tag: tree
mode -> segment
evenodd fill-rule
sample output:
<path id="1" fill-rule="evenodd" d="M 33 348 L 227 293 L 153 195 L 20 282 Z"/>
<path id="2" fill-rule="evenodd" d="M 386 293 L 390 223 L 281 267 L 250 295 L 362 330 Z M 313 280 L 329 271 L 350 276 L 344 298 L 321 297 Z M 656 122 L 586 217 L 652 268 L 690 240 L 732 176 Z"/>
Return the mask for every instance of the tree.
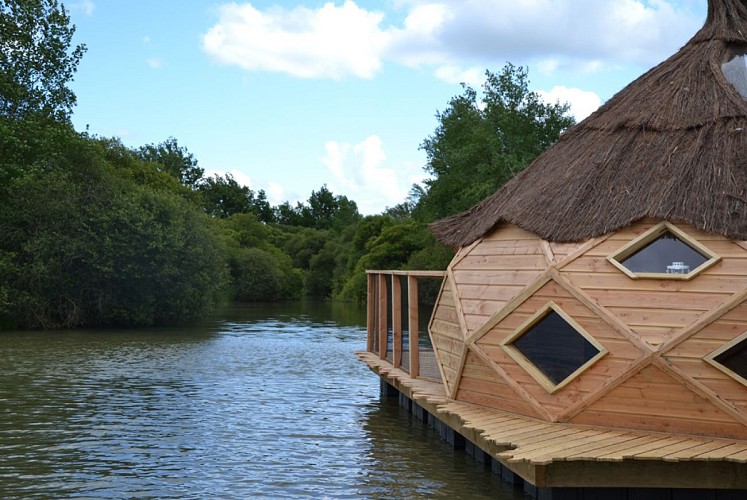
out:
<path id="1" fill-rule="evenodd" d="M 7 185 L 0 217 L 0 324 L 28 328 L 44 328 L 107 325 L 124 326 L 162 324 L 198 317 L 218 297 L 227 278 L 218 239 L 211 221 L 198 209 L 171 189 L 161 189 L 159 184 L 147 185 L 132 182 L 122 166 L 113 167 L 101 153 L 104 142 L 92 147 L 90 138 L 71 137 L 67 147 L 45 152 L 21 175 L 17 176 Z M 110 143 L 116 157 L 121 153 L 116 143 Z"/>
<path id="2" fill-rule="evenodd" d="M 179 146 L 177 139 L 171 137 L 159 144 L 150 144 L 139 148 L 138 155 L 144 160 L 156 164 L 158 171 L 168 173 L 176 178 L 184 185 L 192 188 L 196 188 L 204 173 L 204 169 L 198 166 L 198 162 L 190 152 L 185 148 Z"/>
<path id="3" fill-rule="evenodd" d="M 251 200 L 255 194 L 247 187 L 240 185 L 229 172 L 223 177 L 217 174 L 213 176 L 203 179 L 198 186 L 198 190 L 202 193 L 205 211 L 211 216 L 216 217 L 223 218 L 240 213 L 251 213 Z"/>
<path id="4" fill-rule="evenodd" d="M 317 229 L 335 229 L 340 230 L 344 227 L 355 223 L 360 220 L 361 216 L 358 212 L 358 205 L 353 201 L 342 195 L 336 196 L 329 190 L 325 184 L 317 191 L 312 191 L 310 196 L 306 205 L 299 205 L 296 210 L 300 217 L 300 225 Z"/>
<path id="5" fill-rule="evenodd" d="M 295 208 L 287 201 L 286 201 L 274 208 L 274 219 L 279 224 L 287 226 L 305 226 L 303 217 L 301 213 L 303 206 L 299 202 Z"/>
<path id="6" fill-rule="evenodd" d="M 260 188 L 257 192 L 255 197 L 250 200 L 251 210 L 261 222 L 268 223 L 275 223 L 275 214 L 273 209 L 267 198 L 266 192 Z"/>
<path id="7" fill-rule="evenodd" d="M 352 243 L 350 263 L 354 268 L 338 297 L 365 303 L 366 297 L 366 270 L 401 269 L 413 268 L 410 264 L 411 260 L 421 268 L 445 268 L 450 259 L 441 257 L 439 254 L 449 255 L 450 250 L 445 248 L 437 251 L 427 248 L 437 245 L 433 236 L 425 225 L 412 220 L 396 221 L 385 215 L 368 217 L 360 224 Z M 424 261 L 424 257 L 429 253 L 440 258 L 432 264 Z M 363 254 L 356 258 L 362 244 L 364 247 Z"/>
<path id="8" fill-rule="evenodd" d="M 278 251 L 269 251 L 256 248 L 247 248 L 240 251 L 231 267 L 234 280 L 234 299 L 243 302 L 269 302 L 281 300 L 296 299 L 301 296 L 302 288 L 302 278 L 300 272 L 292 268 L 289 258 Z"/>
<path id="9" fill-rule="evenodd" d="M 473 88 L 463 84 L 464 93 L 451 99 L 446 110 L 437 114 L 439 124 L 433 135 L 425 139 L 421 146 L 427 156 L 426 171 L 433 177 L 425 182 L 427 190 L 421 197 L 412 213 L 420 220 L 430 221 L 465 210 L 495 192 L 499 187 L 524 168 L 538 155 L 557 140 L 561 132 L 574 123 L 567 104 L 545 104 L 537 93 L 529 91 L 528 70 L 508 63 L 498 75 L 487 71 L 481 99 Z"/>
<path id="10" fill-rule="evenodd" d="M 86 49 L 85 45 L 70 46 L 75 29 L 66 10 L 57 0 L 4 0 L 0 5 L 0 116 L 18 120 L 36 114 L 67 122 L 76 102 L 76 96 L 68 86 Z"/>

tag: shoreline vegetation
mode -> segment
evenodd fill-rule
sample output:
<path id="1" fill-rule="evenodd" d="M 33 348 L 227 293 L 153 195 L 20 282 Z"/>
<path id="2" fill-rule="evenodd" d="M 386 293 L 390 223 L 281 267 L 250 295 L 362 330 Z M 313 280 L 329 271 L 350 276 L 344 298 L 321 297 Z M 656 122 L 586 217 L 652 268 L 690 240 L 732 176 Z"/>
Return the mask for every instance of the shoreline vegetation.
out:
<path id="1" fill-rule="evenodd" d="M 118 140 L 76 131 L 70 121 L 76 97 L 67 86 L 86 50 L 85 45 L 71 45 L 75 28 L 58 0 L 9 0 L 0 5 L 0 179 L 0 329 L 46 329 L 103 326 L 124 327 L 173 324 L 199 318 L 215 306 L 226 302 L 281 301 L 309 297 L 361 302 L 366 300 L 366 269 L 446 269 L 454 250 L 437 242 L 427 226 L 430 222 L 465 210 L 492 193 L 554 141 L 573 121 L 565 104 L 546 105 L 528 86 L 528 70 L 508 64 L 498 73 L 486 72 L 486 81 L 479 93 L 467 85 L 438 115 L 439 127 L 420 145 L 428 157 L 424 169 L 430 178 L 413 186 L 407 200 L 377 215 L 361 216 L 355 202 L 322 186 L 303 203 L 270 205 L 263 190 L 254 191 L 237 183 L 230 175 L 206 177 L 196 158 L 174 138 L 134 149 Z"/>

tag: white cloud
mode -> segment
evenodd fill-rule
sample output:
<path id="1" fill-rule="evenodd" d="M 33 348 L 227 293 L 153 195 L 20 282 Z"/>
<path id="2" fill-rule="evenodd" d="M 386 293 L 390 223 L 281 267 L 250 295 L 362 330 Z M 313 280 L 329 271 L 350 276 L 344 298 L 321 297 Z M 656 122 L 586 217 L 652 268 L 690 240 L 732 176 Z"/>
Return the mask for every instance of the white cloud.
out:
<path id="1" fill-rule="evenodd" d="M 384 14 L 368 11 L 359 7 L 353 1 L 345 1 L 341 7 L 328 2 L 316 11 L 305 7 L 298 7 L 288 10 L 276 6 L 261 12 L 249 3 L 241 5 L 235 3 L 224 5 L 219 9 L 219 22 L 203 36 L 203 49 L 221 63 L 237 65 L 249 71 L 283 72 L 297 77 L 316 78 L 341 78 L 348 75 L 370 79 L 381 67 L 381 56 L 386 40 L 380 26 Z"/>
<path id="2" fill-rule="evenodd" d="M 692 3 L 666 0 L 401 0 L 394 4 L 404 10 L 403 20 L 397 25 L 389 23 L 382 12 L 364 9 L 351 0 L 346 0 L 341 6 L 329 1 L 318 8 L 298 7 L 292 8 L 270 7 L 261 10 L 248 3 L 229 3 L 218 8 L 218 21 L 203 37 L 203 49 L 220 63 L 240 66 L 249 71 L 269 71 L 310 78 L 373 77 L 387 60 L 411 66 L 431 65 L 442 68 L 440 78 L 455 78 L 447 69 L 456 65 L 492 67 L 509 60 L 523 65 L 537 63 L 546 71 L 567 65 L 594 70 L 604 61 L 611 65 L 626 64 L 649 66 L 660 61 L 681 46 L 703 21 L 692 9 Z"/>
<path id="3" fill-rule="evenodd" d="M 82 13 L 87 16 L 92 16 L 95 9 L 95 5 L 93 1 L 89 0 L 82 0 L 84 1 L 75 2 L 70 5 L 70 9 L 78 11 Z"/>
<path id="4" fill-rule="evenodd" d="M 163 62 L 161 59 L 157 58 L 150 58 L 146 60 L 146 63 L 150 68 L 155 69 L 159 69 L 163 67 Z"/>
<path id="5" fill-rule="evenodd" d="M 229 172 L 237 183 L 243 186 L 247 187 L 252 188 L 253 184 L 251 177 L 239 170 L 234 169 Z"/>
<path id="6" fill-rule="evenodd" d="M 275 182 L 270 181 L 267 186 L 266 192 L 267 198 L 270 204 L 276 206 L 288 201 L 285 192 L 284 188 L 279 184 Z"/>
<path id="7" fill-rule="evenodd" d="M 422 179 L 420 167 L 413 165 L 399 165 L 397 169 L 386 165 L 386 156 L 381 138 L 375 134 L 354 145 L 329 140 L 325 145 L 325 154 L 321 160 L 332 175 L 332 179 L 328 184 L 331 192 L 344 195 L 357 202 L 360 213 L 367 214 L 381 213 L 386 207 L 393 206 L 404 201 L 413 182 Z"/>
<path id="8" fill-rule="evenodd" d="M 435 74 L 437 78 L 451 84 L 459 84 L 464 83 L 474 88 L 480 87 L 485 79 L 485 71 L 483 68 L 473 67 L 465 69 L 455 65 L 449 65 L 445 66 L 442 66 L 436 69 Z"/>
<path id="9" fill-rule="evenodd" d="M 570 109 L 571 113 L 575 118 L 578 123 L 595 111 L 601 104 L 601 99 L 596 93 L 582 90 L 577 88 L 568 88 L 564 86 L 557 86 L 548 91 L 536 91 L 548 103 L 553 104 L 557 102 L 570 104 Z"/>
<path id="10" fill-rule="evenodd" d="M 645 65 L 656 63 L 682 45 L 702 22 L 693 12 L 675 6 L 672 0 L 442 0 L 442 4 L 447 5 L 451 16 L 440 32 L 439 39 L 442 47 L 448 48 L 448 56 L 454 59 L 504 60 L 509 59 L 546 60 L 549 56 L 569 60 L 606 60 Z M 420 5 L 426 2 L 413 0 L 411 4 Z"/>

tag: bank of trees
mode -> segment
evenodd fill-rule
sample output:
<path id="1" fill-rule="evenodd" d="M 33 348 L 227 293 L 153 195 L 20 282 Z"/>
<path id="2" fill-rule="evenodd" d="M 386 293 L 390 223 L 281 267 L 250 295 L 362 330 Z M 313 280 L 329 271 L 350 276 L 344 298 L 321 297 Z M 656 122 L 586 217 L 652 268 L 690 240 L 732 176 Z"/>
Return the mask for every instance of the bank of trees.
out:
<path id="1" fill-rule="evenodd" d="M 435 241 L 426 224 L 473 205 L 526 165 L 571 123 L 566 106 L 544 104 L 529 90 L 526 70 L 508 65 L 498 74 L 488 73 L 481 93 L 467 86 L 439 115 L 439 127 L 423 143 L 430 180 L 414 186 L 408 199 L 378 215 L 361 216 L 355 202 L 321 185 L 303 202 L 271 205 L 265 193 L 241 185 L 229 174 L 206 177 L 196 158 L 172 136 L 159 143 L 129 149 L 117 139 L 96 137 L 75 131 L 69 121 L 76 98 L 67 86 L 86 47 L 72 45 L 73 28 L 63 7 L 55 0 L 7 0 L 0 5 L 0 328 L 54 328 L 102 325 L 123 326 L 165 324 L 197 318 L 219 302 L 290 300 L 306 295 L 338 300 L 365 301 L 367 269 L 445 269 L 454 252 Z"/>

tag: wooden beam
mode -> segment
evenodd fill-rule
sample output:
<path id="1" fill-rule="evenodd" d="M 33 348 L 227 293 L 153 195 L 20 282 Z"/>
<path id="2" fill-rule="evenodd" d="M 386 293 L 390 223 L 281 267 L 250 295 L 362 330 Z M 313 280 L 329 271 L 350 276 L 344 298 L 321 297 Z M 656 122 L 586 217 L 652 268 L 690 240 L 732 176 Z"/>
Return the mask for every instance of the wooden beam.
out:
<path id="1" fill-rule="evenodd" d="M 444 276 L 447 271 L 431 270 L 420 271 L 418 270 L 366 270 L 366 274 L 381 274 L 396 275 L 407 276 L 439 278 Z"/>
<path id="2" fill-rule="evenodd" d="M 419 310 L 418 287 L 418 279 L 414 276 L 410 275 L 407 282 L 408 294 L 408 321 L 409 349 L 409 358 L 410 376 L 417 379 L 419 375 Z"/>
<path id="3" fill-rule="evenodd" d="M 385 274 L 377 274 L 378 284 L 378 295 L 377 299 L 379 304 L 378 317 L 379 352 L 380 359 L 385 359 L 387 354 L 387 301 L 387 291 L 386 280 L 387 278 Z"/>
<path id="4" fill-rule="evenodd" d="M 402 349 L 402 304 L 401 281 L 399 275 L 391 275 L 392 285 L 392 313 L 393 335 L 393 366 L 398 369 L 401 365 Z"/>
<path id="5" fill-rule="evenodd" d="M 459 288 L 454 276 L 453 267 L 450 266 L 442 284 L 442 290 L 446 283 L 446 280 L 450 280 L 451 284 L 451 291 L 460 328 L 464 339 L 468 338 L 469 332 L 465 315 L 463 310 L 461 298 L 459 292 Z M 434 307 L 434 313 L 436 308 Z M 437 307 L 438 301 L 436 305 Z"/>
<path id="6" fill-rule="evenodd" d="M 375 296 L 375 276 L 369 273 L 367 276 L 367 346 L 366 350 L 369 352 L 373 352 L 374 348 L 374 337 L 376 334 L 376 319 L 375 315 L 376 311 L 375 304 L 376 297 Z"/>
<path id="7" fill-rule="evenodd" d="M 556 263 L 555 256 L 550 245 L 548 241 L 543 239 L 540 243 L 541 248 L 547 260 L 548 267 Z"/>

